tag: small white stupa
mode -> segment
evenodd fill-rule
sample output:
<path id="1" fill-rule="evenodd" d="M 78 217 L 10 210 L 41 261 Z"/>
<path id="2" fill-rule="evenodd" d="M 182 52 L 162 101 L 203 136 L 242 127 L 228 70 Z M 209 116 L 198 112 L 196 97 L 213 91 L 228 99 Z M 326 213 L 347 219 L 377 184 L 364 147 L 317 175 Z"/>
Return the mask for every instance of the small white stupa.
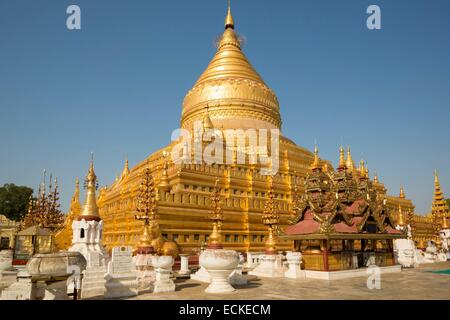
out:
<path id="1" fill-rule="evenodd" d="M 105 281 L 104 276 L 108 262 L 109 256 L 102 244 L 103 221 L 100 217 L 96 199 L 97 179 L 96 175 L 94 171 L 93 159 L 91 159 L 90 167 L 85 181 L 86 195 L 85 203 L 80 214 L 74 218 L 72 225 L 73 236 L 72 241 L 72 245 L 68 250 L 72 252 L 80 252 L 85 258 L 87 262 L 87 267 L 83 274 L 83 278 L 81 288 L 81 298 L 86 298 L 98 296 L 103 296 L 105 293 Z"/>
<path id="2" fill-rule="evenodd" d="M 73 237 L 72 240 L 72 245 L 68 251 L 79 252 L 85 257 L 89 267 L 102 266 L 106 265 L 106 260 L 108 259 L 108 255 L 101 243 L 102 239 L 103 222 L 99 215 L 99 209 L 96 200 L 97 178 L 94 169 L 93 159 L 91 159 L 90 166 L 85 182 L 86 194 L 86 199 L 80 215 L 75 218 L 72 224 Z"/>

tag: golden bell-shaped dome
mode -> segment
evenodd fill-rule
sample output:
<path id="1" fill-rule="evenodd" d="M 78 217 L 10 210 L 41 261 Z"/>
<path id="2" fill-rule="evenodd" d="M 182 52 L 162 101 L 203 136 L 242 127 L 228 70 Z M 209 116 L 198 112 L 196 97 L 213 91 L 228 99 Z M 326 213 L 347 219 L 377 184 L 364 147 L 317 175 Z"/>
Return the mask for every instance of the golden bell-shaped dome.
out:
<path id="1" fill-rule="evenodd" d="M 250 128 L 259 129 L 263 128 L 268 129 L 281 128 L 281 121 L 278 100 L 275 94 L 264 82 L 245 56 L 241 49 L 241 43 L 234 29 L 235 25 L 229 8 L 225 24 L 225 30 L 218 43 L 218 49 L 213 59 L 193 87 L 186 95 L 184 99 L 181 123 L 182 128 L 192 129 L 194 121 L 202 121 L 208 111 L 209 116 L 216 127 L 222 127 L 226 129 Z"/>

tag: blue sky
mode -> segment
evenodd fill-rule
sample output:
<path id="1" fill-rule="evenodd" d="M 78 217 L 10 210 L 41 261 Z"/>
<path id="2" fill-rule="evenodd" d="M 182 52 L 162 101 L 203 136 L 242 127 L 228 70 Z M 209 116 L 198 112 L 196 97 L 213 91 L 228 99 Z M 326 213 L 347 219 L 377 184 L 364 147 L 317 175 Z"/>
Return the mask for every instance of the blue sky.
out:
<path id="1" fill-rule="evenodd" d="M 0 1 L 0 122 L 1 147 L 0 160 L 0 184 L 12 182 L 37 188 L 44 168 L 60 179 L 63 209 L 67 209 L 77 176 L 85 178 L 91 150 L 95 152 L 96 171 L 101 185 L 110 184 L 121 171 L 126 156 L 132 166 L 169 142 L 171 132 L 179 126 L 182 100 L 214 55 L 214 39 L 222 32 L 226 8 L 226 0 L 135 0 L 131 1 L 105 0 L 72 0 Z M 450 198 L 450 61 L 449 22 L 450 2 L 446 0 L 399 0 L 393 1 L 371 0 L 302 0 L 234 0 L 232 5 L 237 31 L 246 37 L 245 53 L 266 82 L 277 93 L 281 108 L 284 134 L 300 145 L 312 149 L 316 139 L 322 157 L 337 162 L 339 143 L 351 146 L 355 160 L 366 159 L 372 174 L 375 170 L 392 194 L 397 194 L 401 183 L 405 186 L 406 195 L 413 200 L 419 213 L 429 212 L 433 191 L 433 170 L 438 168 L 443 189 Z M 71 4 L 80 5 L 82 12 L 82 31 L 66 30 L 66 7 Z M 382 12 L 382 30 L 371 31 L 366 28 L 366 8 L 372 4 L 380 5 Z"/>

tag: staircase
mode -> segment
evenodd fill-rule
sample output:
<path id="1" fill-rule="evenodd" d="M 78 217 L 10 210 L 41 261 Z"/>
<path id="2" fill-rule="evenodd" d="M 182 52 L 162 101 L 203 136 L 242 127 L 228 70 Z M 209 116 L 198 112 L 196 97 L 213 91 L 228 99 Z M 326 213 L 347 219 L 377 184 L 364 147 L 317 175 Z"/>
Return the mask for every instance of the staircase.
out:
<path id="1" fill-rule="evenodd" d="M 89 267 L 83 272 L 83 276 L 81 288 L 81 299 L 87 299 L 96 297 L 102 299 L 106 291 L 105 286 L 105 282 L 104 276 L 106 272 L 106 266 L 100 267 Z"/>

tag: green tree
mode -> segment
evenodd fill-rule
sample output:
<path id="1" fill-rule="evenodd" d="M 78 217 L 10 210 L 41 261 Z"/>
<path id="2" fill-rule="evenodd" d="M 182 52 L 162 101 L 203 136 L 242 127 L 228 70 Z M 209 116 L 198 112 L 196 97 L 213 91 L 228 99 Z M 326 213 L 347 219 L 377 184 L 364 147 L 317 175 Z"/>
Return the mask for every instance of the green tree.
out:
<path id="1" fill-rule="evenodd" d="M 448 199 L 446 199 L 447 204 L 450 209 L 450 198 Z"/>
<path id="2" fill-rule="evenodd" d="M 14 184 L 4 184 L 3 187 L 0 187 L 0 214 L 5 215 L 9 219 L 15 221 L 20 221 L 25 214 L 27 213 L 30 196 L 33 194 L 33 189 L 25 186 L 17 186 Z"/>

